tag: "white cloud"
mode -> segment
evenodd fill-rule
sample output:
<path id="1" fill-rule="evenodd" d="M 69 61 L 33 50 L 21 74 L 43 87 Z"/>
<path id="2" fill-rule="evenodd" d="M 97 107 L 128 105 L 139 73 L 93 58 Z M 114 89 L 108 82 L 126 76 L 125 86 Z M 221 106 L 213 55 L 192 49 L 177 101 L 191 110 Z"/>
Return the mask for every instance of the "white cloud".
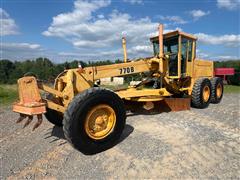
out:
<path id="1" fill-rule="evenodd" d="M 148 45 L 144 45 L 144 46 L 137 45 L 137 46 L 131 48 L 130 51 L 131 53 L 131 51 L 134 52 L 138 53 L 139 52 L 144 52 L 151 53 L 153 50 L 152 46 Z"/>
<path id="2" fill-rule="evenodd" d="M 232 34 L 228 35 L 222 35 L 216 36 L 203 33 L 198 33 L 194 35 L 198 37 L 198 41 L 204 44 L 219 45 L 227 46 L 236 47 L 240 46 L 240 34 L 236 35 Z"/>
<path id="3" fill-rule="evenodd" d="M 74 7 L 71 12 L 63 13 L 53 17 L 53 21 L 46 31 L 42 34 L 49 37 L 60 37 L 73 45 L 74 49 L 68 52 L 63 52 L 57 53 L 57 57 L 60 59 L 72 58 L 84 60 L 101 60 L 123 58 L 123 52 L 121 42 L 121 37 L 124 35 L 127 39 L 127 50 L 130 59 L 140 57 L 152 56 L 152 48 L 148 37 L 150 37 L 158 35 L 158 22 L 153 22 L 149 17 L 137 18 L 133 17 L 129 14 L 120 12 L 115 10 L 108 14 L 103 14 L 100 9 L 109 6 L 111 2 L 107 0 L 93 1 L 86 1 L 78 0 L 74 2 Z M 239 35 L 229 35 L 217 36 L 201 33 L 195 34 L 197 35 L 201 43 L 208 44 L 232 46 L 234 47 L 239 45 Z M 185 22 L 180 16 L 162 16 L 167 20 L 177 24 L 176 22 L 184 24 Z M 164 32 L 170 31 L 168 27 L 165 25 Z M 201 53 L 200 55 L 206 57 L 209 55 Z"/>
<path id="4" fill-rule="evenodd" d="M 20 60 L 31 58 L 29 59 L 34 58 L 45 55 L 44 50 L 39 44 L 23 43 L 1 43 L 1 47 L 0 45 L 1 51 L 1 55 L 0 59 Z"/>
<path id="5" fill-rule="evenodd" d="M 108 0 L 102 0 L 90 2 L 86 1 L 78 0 L 74 2 L 74 8 L 73 12 L 65 13 L 60 14 L 54 17 L 53 16 L 53 21 L 51 25 L 48 29 L 47 31 L 43 32 L 43 35 L 48 36 L 58 36 L 62 37 L 71 36 L 81 36 L 85 34 L 81 34 L 80 33 L 82 28 L 84 28 L 83 33 L 84 33 L 84 31 L 90 30 L 90 26 L 89 28 L 87 24 L 84 24 L 84 22 L 88 22 L 89 20 L 93 19 L 92 13 L 101 8 L 104 7 L 108 6 L 111 2 Z"/>
<path id="6" fill-rule="evenodd" d="M 15 22 L 4 9 L 0 8 L 0 22 L 1 26 L 0 31 L 0 36 L 11 35 L 18 34 L 18 28 Z"/>
<path id="7" fill-rule="evenodd" d="M 122 57 L 121 40 L 122 35 L 127 37 L 127 46 L 129 50 L 129 58 L 136 58 L 140 53 L 136 51 L 135 47 L 149 46 L 150 43 L 149 38 L 154 35 L 158 35 L 158 22 L 154 22 L 148 17 L 139 18 L 137 19 L 126 13 L 122 13 L 114 9 L 110 14 L 102 14 L 102 12 L 97 13 L 99 9 L 110 5 L 110 1 L 102 0 L 97 2 L 95 1 L 85 1 L 77 0 L 74 4 L 73 12 L 63 13 L 53 17 L 53 21 L 48 29 L 42 34 L 49 37 L 59 37 L 66 40 L 72 44 L 77 52 L 79 57 L 86 57 L 86 59 L 92 58 L 93 55 L 99 59 L 101 55 L 103 59 L 113 58 L 114 59 Z M 152 55 L 150 52 L 143 49 L 143 53 L 147 56 Z M 171 20 L 174 21 L 181 20 L 181 24 L 183 21 L 177 17 L 172 17 Z M 164 32 L 169 31 L 166 27 Z"/>
<path id="8" fill-rule="evenodd" d="M 95 53 L 88 52 L 83 54 L 77 51 L 71 52 L 61 52 L 57 54 L 62 57 L 79 59 L 90 60 L 104 60 L 109 59 L 113 60 L 118 59 L 123 59 L 123 50 L 122 48 L 118 48 L 116 49 L 105 51 L 98 51 Z M 127 50 L 128 57 L 132 57 L 130 59 L 142 57 L 152 56 L 153 49 L 151 45 L 150 44 L 148 45 L 138 45 L 127 49 Z M 97 53 L 97 57 L 96 55 Z"/>
<path id="9" fill-rule="evenodd" d="M 216 57 L 215 56 L 215 60 L 237 60 L 238 59 L 239 61 L 240 57 L 229 55 L 221 55 Z"/>
<path id="10" fill-rule="evenodd" d="M 40 49 L 41 46 L 38 44 L 22 43 L 3 43 L 2 42 L 1 47 L 4 51 L 4 49 L 14 50 L 12 49 L 17 50 L 23 50 L 23 49 L 27 50 L 31 50 Z"/>
<path id="11" fill-rule="evenodd" d="M 90 61 L 97 60 L 104 60 L 109 59 L 114 60 L 119 58 L 119 59 L 123 58 L 123 54 L 122 51 L 124 51 L 120 48 L 118 49 L 111 50 L 105 51 L 98 51 L 94 53 L 88 52 L 82 53 L 77 50 L 72 52 L 62 52 L 58 53 L 58 57 L 59 55 L 60 59 L 67 58 L 71 58 L 83 60 L 92 60 Z"/>
<path id="12" fill-rule="evenodd" d="M 166 28 L 167 26 L 168 25 L 164 24 L 164 29 L 163 33 L 166 33 L 178 30 L 179 31 L 183 31 L 183 29 L 179 27 L 177 27 L 174 29 L 170 29 Z M 159 30 L 158 32 L 157 28 L 155 28 L 156 30 L 152 32 L 147 34 L 146 36 L 149 37 L 154 37 L 159 35 Z"/>
<path id="13" fill-rule="evenodd" d="M 238 9 L 240 6 L 240 1 L 238 0 L 217 0 L 217 6 L 220 8 L 225 8 L 229 10 L 231 10 Z"/>
<path id="14" fill-rule="evenodd" d="M 210 13 L 210 11 L 205 11 L 207 12 L 200 10 L 193 10 L 188 13 L 194 18 L 192 19 L 197 20 L 204 16 L 211 14 Z"/>
<path id="15" fill-rule="evenodd" d="M 58 15 L 53 17 L 53 21 L 47 31 L 43 31 L 43 35 L 48 36 L 53 36 L 62 38 L 66 40 L 72 44 L 76 48 L 77 48 L 80 55 L 84 56 L 84 54 L 93 54 L 97 57 L 99 52 L 103 51 L 106 52 L 111 52 L 113 47 L 117 49 L 121 48 L 121 37 L 124 35 L 127 39 L 127 45 L 129 49 L 132 47 L 139 45 L 143 46 L 149 44 L 149 35 L 157 31 L 158 24 L 157 22 L 153 22 L 147 17 L 142 18 L 138 19 L 133 18 L 131 15 L 114 10 L 109 14 L 98 14 L 98 10 L 107 6 L 110 4 L 110 1 L 103 0 L 99 1 L 93 1 L 91 2 L 78 0 L 74 4 L 74 8 L 72 12 L 64 13 Z"/>
<path id="16" fill-rule="evenodd" d="M 200 49 L 196 49 L 196 54 L 197 58 L 201 59 L 205 59 L 210 57 L 210 55 L 208 53 L 204 52 L 203 53 Z"/>
<path id="17" fill-rule="evenodd" d="M 188 22 L 186 21 L 179 16 L 160 16 L 162 15 L 158 16 L 160 19 L 160 20 L 164 20 L 172 22 L 174 24 L 185 24 Z"/>
<path id="18" fill-rule="evenodd" d="M 206 59 L 215 61 L 228 60 L 239 60 L 240 58 L 240 57 L 238 54 L 237 56 L 235 55 L 222 54 L 222 52 L 218 53 L 217 54 L 212 52 L 213 53 L 209 52 L 208 53 L 201 51 L 203 50 L 197 49 L 196 52 L 197 58 L 200 59 Z"/>
<path id="19" fill-rule="evenodd" d="M 143 0 L 124 0 L 122 1 L 128 3 L 133 4 L 144 4 Z"/>
<path id="20" fill-rule="evenodd" d="M 42 47 L 41 45 L 33 43 L 13 43 L 5 42 L 1 44 L 0 49 L 0 60 L 3 59 L 8 59 L 14 61 L 23 61 L 28 59 L 31 60 L 35 59 L 39 57 L 44 57 L 48 58 L 54 62 L 57 63 L 65 62 L 67 60 L 73 60 L 73 57 L 76 57 L 69 54 L 64 54 L 58 53 L 53 50 L 50 50 Z"/>

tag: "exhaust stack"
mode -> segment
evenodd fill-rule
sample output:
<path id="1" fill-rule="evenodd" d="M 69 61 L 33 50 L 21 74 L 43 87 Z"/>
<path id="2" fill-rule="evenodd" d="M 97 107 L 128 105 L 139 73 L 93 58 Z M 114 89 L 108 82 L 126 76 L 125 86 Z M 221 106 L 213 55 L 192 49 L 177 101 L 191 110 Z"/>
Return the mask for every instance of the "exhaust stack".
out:
<path id="1" fill-rule="evenodd" d="M 122 37 L 122 43 L 124 55 L 124 63 L 128 62 L 127 61 L 127 56 L 126 43 L 126 38 L 124 37 Z"/>
<path id="2" fill-rule="evenodd" d="M 162 73 L 164 72 L 163 57 L 163 24 L 160 24 L 159 27 L 159 59 L 160 57 L 159 66 L 159 72 Z"/>
<path id="3" fill-rule="evenodd" d="M 162 58 L 163 56 L 163 24 L 160 24 L 159 27 L 159 57 Z"/>

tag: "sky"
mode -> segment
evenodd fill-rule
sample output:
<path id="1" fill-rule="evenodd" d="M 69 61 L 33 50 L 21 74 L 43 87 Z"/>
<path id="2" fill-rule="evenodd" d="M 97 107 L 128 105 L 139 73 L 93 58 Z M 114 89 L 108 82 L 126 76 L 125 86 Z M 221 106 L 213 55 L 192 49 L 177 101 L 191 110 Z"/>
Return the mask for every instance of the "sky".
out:
<path id="1" fill-rule="evenodd" d="M 149 57 L 153 55 L 152 48 L 149 38 L 153 36 L 157 35 L 159 22 L 164 24 L 164 32 L 172 31 L 177 29 L 194 35 L 198 38 L 197 47 L 197 57 L 205 59 L 214 60 L 240 59 L 240 0 L 131 0 L 29 0 L 1 0 L 0 9 L 0 36 L 1 40 L 0 49 L 0 59 L 9 59 L 15 61 L 22 61 L 28 59 L 33 59 L 39 57 L 46 57 L 57 63 L 74 60 L 110 60 L 123 59 L 123 53 L 121 39 L 124 36 L 127 40 L 127 45 L 128 57 L 131 59 L 143 57 Z"/>

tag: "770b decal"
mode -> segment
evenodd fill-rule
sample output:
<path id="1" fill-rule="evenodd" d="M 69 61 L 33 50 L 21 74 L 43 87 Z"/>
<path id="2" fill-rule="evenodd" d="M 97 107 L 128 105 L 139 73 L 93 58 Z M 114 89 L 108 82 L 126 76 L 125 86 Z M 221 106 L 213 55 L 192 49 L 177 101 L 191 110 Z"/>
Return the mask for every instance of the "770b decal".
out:
<path id="1" fill-rule="evenodd" d="M 127 74 L 135 72 L 134 71 L 134 67 L 127 67 L 125 68 L 120 68 L 119 71 L 120 69 L 120 74 Z"/>

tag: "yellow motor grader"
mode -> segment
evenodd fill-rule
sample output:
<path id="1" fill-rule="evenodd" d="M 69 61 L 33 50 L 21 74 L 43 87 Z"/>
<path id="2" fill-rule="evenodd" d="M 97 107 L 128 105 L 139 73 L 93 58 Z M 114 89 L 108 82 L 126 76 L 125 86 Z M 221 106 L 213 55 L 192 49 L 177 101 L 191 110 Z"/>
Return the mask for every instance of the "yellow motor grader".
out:
<path id="1" fill-rule="evenodd" d="M 69 69 L 65 70 L 57 76 L 53 87 L 48 86 L 33 76 L 26 76 L 18 80 L 19 96 L 19 101 L 13 104 L 13 111 L 21 114 L 17 122 L 21 122 L 24 118 L 28 118 L 24 126 L 26 126 L 33 120 L 33 116 L 36 115 L 38 120 L 33 129 L 37 128 L 41 123 L 43 114 L 52 123 L 58 126 L 63 126 L 63 130 L 66 138 L 75 148 L 86 154 L 90 154 L 99 152 L 114 145 L 120 137 L 125 125 L 126 111 L 133 104 L 139 103 L 146 110 L 150 110 L 157 107 L 160 110 L 165 108 L 164 105 L 173 111 L 186 109 L 190 109 L 190 104 L 196 108 L 206 108 L 211 103 L 219 103 L 223 95 L 223 84 L 220 78 L 214 77 L 213 70 L 213 62 L 204 60 L 196 59 L 196 42 L 197 38 L 192 35 L 183 32 L 177 31 L 170 32 L 163 34 L 163 25 L 159 25 L 159 36 L 150 38 L 153 45 L 153 56 L 148 58 L 139 59 L 134 61 L 127 61 L 126 41 L 123 37 L 124 62 L 119 64 L 88 67 L 79 67 L 75 69 Z M 127 88 L 114 91 L 101 87 L 95 83 L 102 78 L 132 75 L 133 74 L 145 75 L 141 82 L 133 86 Z M 48 93 L 47 97 L 43 97 L 42 92 Z"/>

